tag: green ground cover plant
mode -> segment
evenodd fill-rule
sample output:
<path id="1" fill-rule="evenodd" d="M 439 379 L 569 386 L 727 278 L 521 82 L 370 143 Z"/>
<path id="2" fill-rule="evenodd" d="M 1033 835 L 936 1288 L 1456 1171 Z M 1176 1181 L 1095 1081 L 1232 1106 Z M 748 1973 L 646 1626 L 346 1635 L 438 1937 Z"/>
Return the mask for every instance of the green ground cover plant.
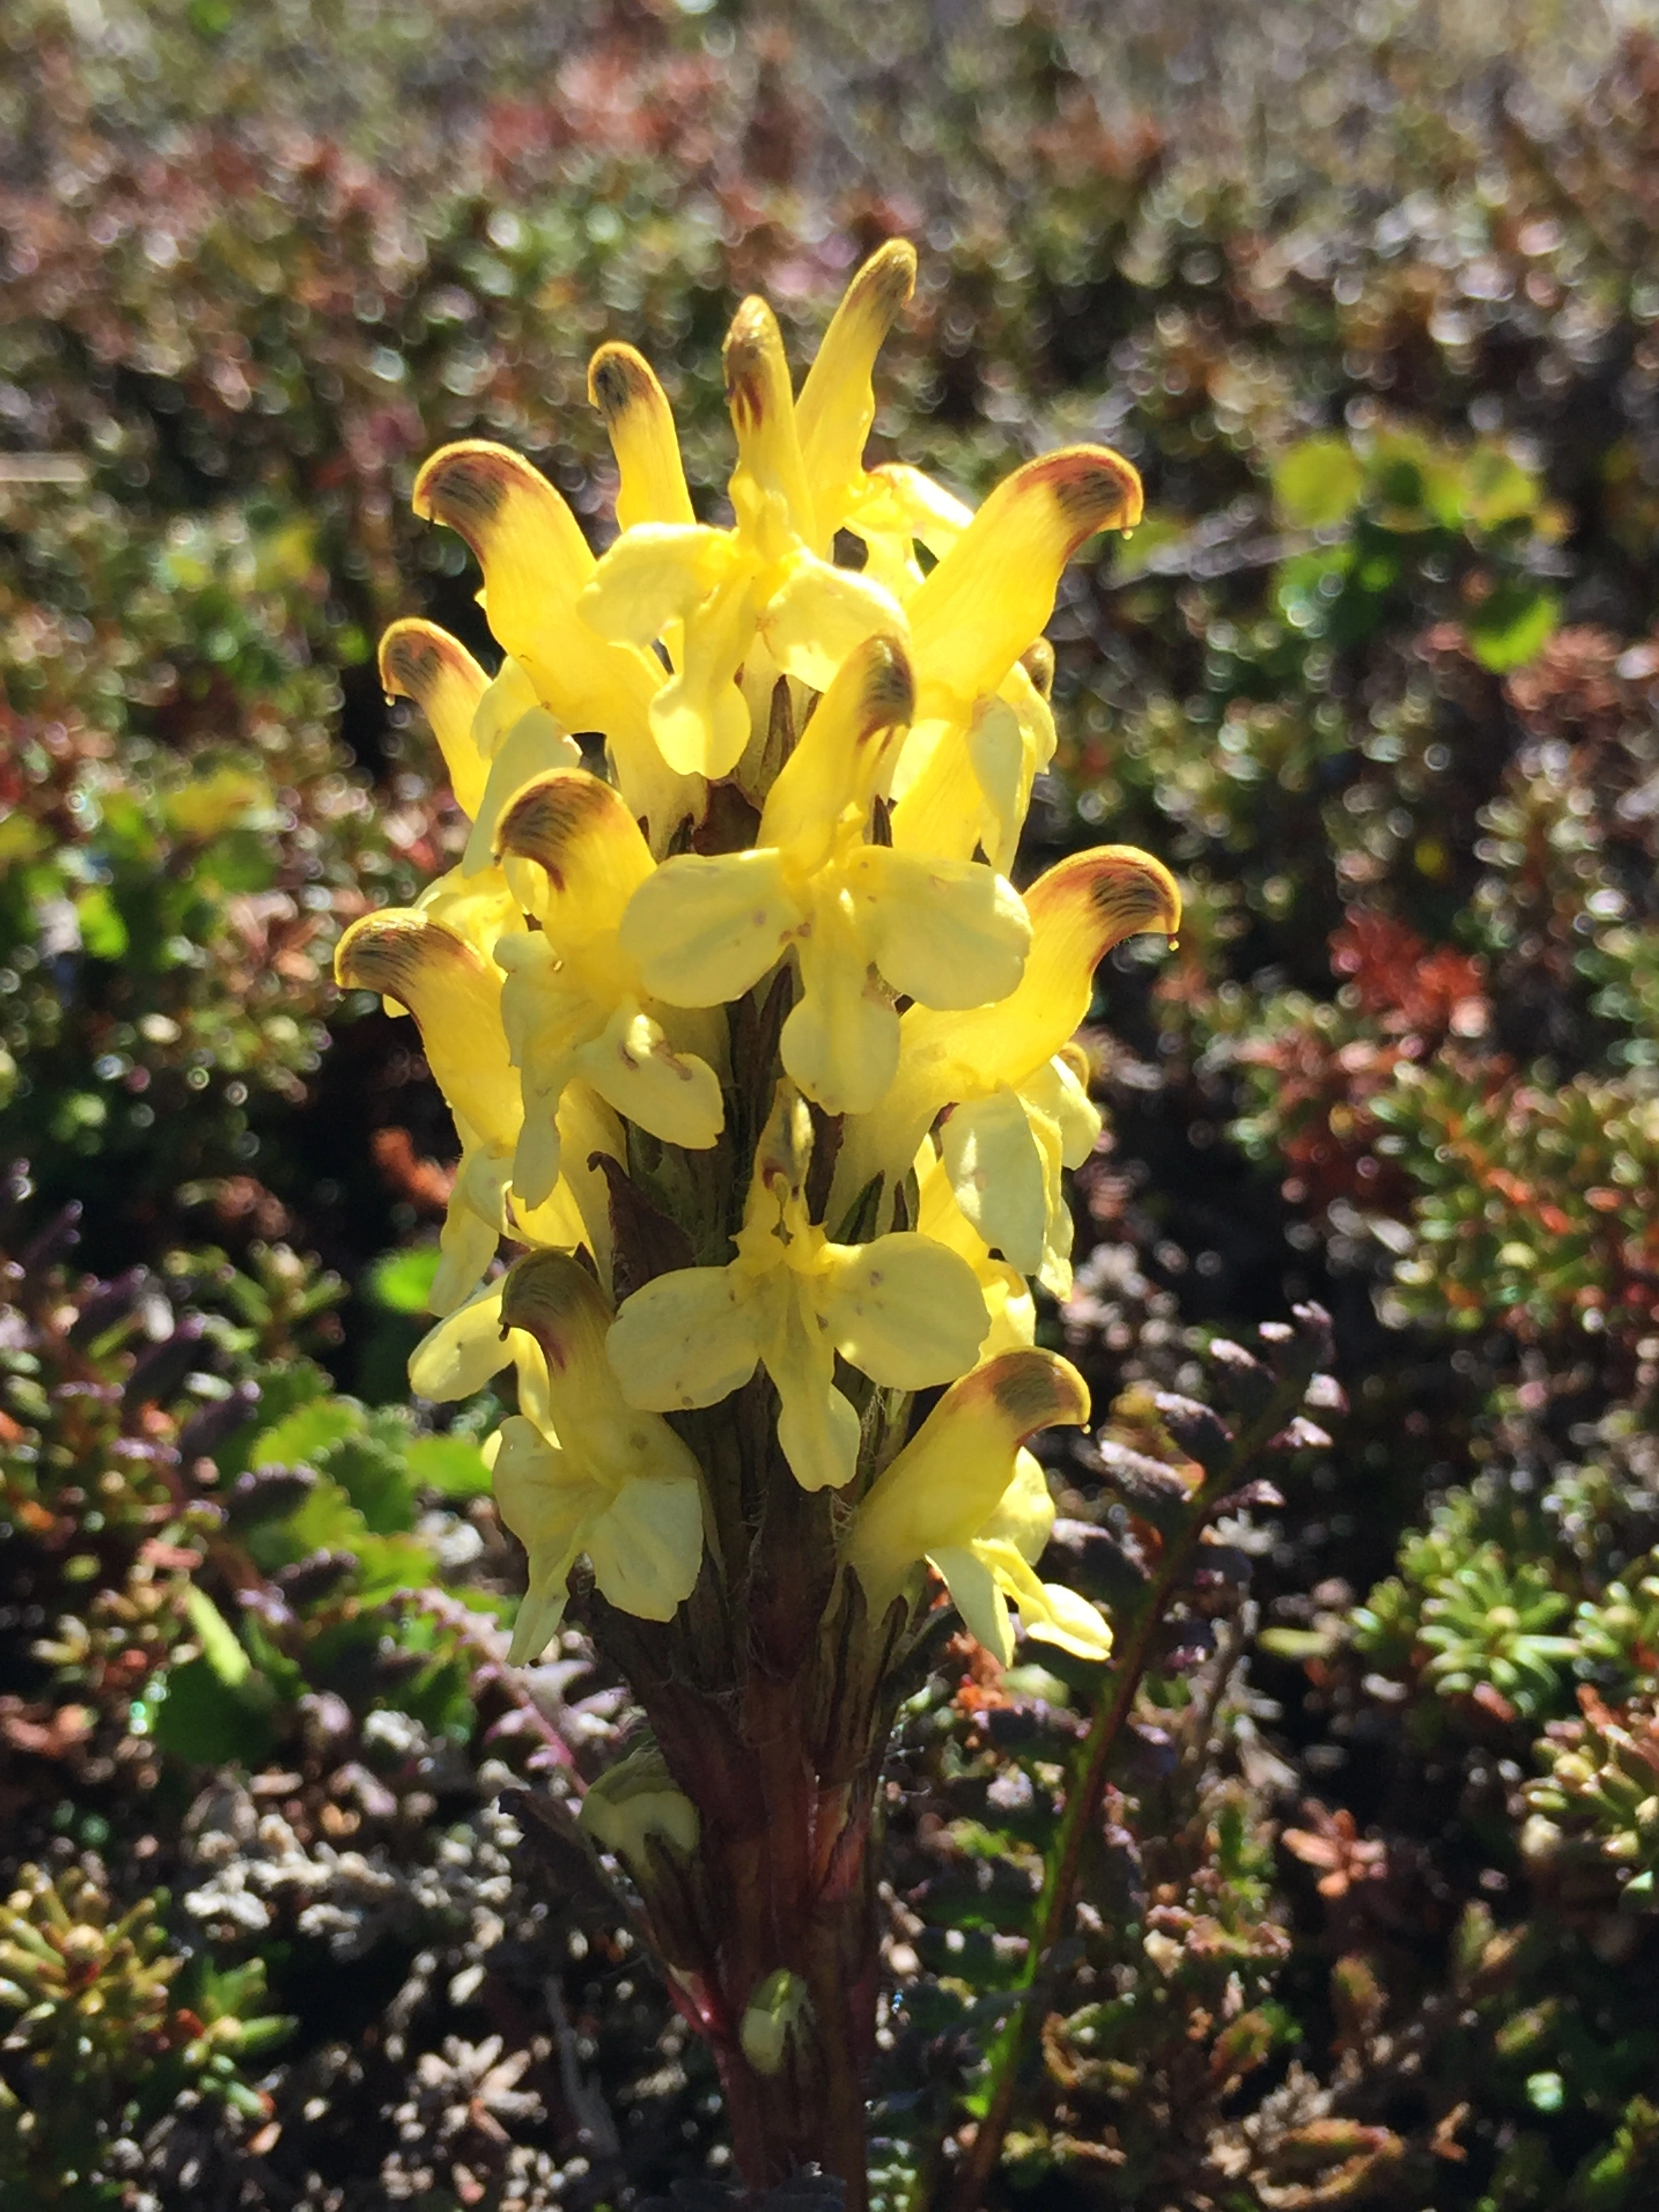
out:
<path id="1" fill-rule="evenodd" d="M 802 361 L 857 262 L 892 234 L 919 241 L 919 288 L 885 354 L 873 441 L 976 500 L 1031 453 L 1102 440 L 1140 470 L 1146 519 L 1071 574 L 1050 629 L 1060 753 L 1038 788 L 1017 880 L 1106 837 L 1164 857 L 1187 902 L 1176 954 L 1109 968 L 1085 1040 L 1107 1135 L 1079 1175 L 1074 1287 L 1039 1323 L 1091 1386 L 1091 1431 L 1043 1449 L 1060 1515 L 1042 1573 L 1101 1602 L 1116 1626 L 1115 1672 L 1025 1643 L 1008 1668 L 943 1632 L 899 1707 L 887 1753 L 871 2189 L 881 2206 L 1638 2212 L 1659 2176 L 1652 2023 L 1659 1382 L 1659 704 L 1653 38 L 1429 7 L 1108 19 L 1080 4 L 885 14 L 878 40 L 826 9 L 253 9 L 27 2 L 0 30 L 0 1112 L 7 1163 L 0 1381 L 0 2202 L 9 2207 L 719 2205 L 736 2190 L 714 2072 L 647 1961 L 627 1864 L 590 1851 L 566 1810 L 631 1744 L 628 1693 L 574 1628 L 532 1668 L 505 1663 L 525 1564 L 494 1511 L 479 1449 L 507 1400 L 404 1408 L 457 1150 L 410 1029 L 329 980 L 340 935 L 453 865 L 467 833 L 421 717 L 384 699 L 373 649 L 393 616 L 422 613 L 489 651 L 463 547 L 410 511 L 420 459 L 448 440 L 495 439 L 549 473 L 599 543 L 616 485 L 585 368 L 602 338 L 637 345 L 669 385 L 698 515 L 714 521 L 728 459 L 719 346 L 738 300 L 765 290 Z"/>

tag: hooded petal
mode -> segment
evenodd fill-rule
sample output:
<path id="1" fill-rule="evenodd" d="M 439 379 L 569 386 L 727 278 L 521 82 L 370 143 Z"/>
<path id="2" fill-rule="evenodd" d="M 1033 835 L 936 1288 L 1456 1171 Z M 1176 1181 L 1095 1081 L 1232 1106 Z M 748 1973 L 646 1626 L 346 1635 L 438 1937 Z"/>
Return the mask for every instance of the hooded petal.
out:
<path id="1" fill-rule="evenodd" d="M 1099 529 L 1132 527 L 1142 513 L 1140 480 L 1130 464 L 1107 448 L 1086 446 L 1062 449 L 1026 464 L 997 486 L 908 604 L 922 713 L 968 712 L 979 695 L 996 690 L 1017 659 L 1041 634 L 1050 617 L 1061 571 L 1076 550 Z"/>
<path id="2" fill-rule="evenodd" d="M 756 1308 L 728 1267 L 698 1267 L 672 1272 L 651 1280 L 623 1303 L 609 1335 L 607 1349 L 612 1370 L 629 1403 L 662 1413 L 718 1403 L 749 1380 L 761 1353 Z"/>
<path id="3" fill-rule="evenodd" d="M 714 856 L 677 855 L 665 861 L 636 889 L 621 925 L 620 943 L 626 955 L 635 963 L 647 994 L 678 1006 L 705 1007 L 738 1000 L 773 967 L 805 916 L 787 883 L 781 855 L 763 845 L 754 849 Z"/>
<path id="4" fill-rule="evenodd" d="M 572 1068 L 620 1115 L 665 1141 L 698 1151 L 714 1145 L 725 1121 L 720 1079 L 704 1060 L 676 1051 L 655 1021 L 629 998 L 619 1004 L 598 1036 L 578 1048 L 572 1056 Z"/>
<path id="5" fill-rule="evenodd" d="M 1033 936 L 1020 984 L 1004 1001 L 951 1021 L 927 1013 L 907 1022 L 907 1049 L 921 1054 L 940 1052 L 979 1090 L 992 1082 L 1020 1083 L 1067 1043 L 1090 1009 L 1096 967 L 1109 951 L 1134 934 L 1150 932 L 1174 935 L 1180 922 L 1180 893 L 1170 871 L 1151 855 L 1133 848 L 1107 846 L 1073 856 L 1047 871 L 1024 894 Z"/>
<path id="6" fill-rule="evenodd" d="M 488 1141 L 509 1149 L 518 1135 L 518 1086 L 511 1071 L 501 1011 L 501 975 L 452 929 L 414 909 L 383 909 L 356 921 L 342 938 L 335 957 L 335 978 L 343 988 L 377 991 L 412 1012 L 419 1029 L 425 1056 L 447 1100 Z"/>
<path id="7" fill-rule="evenodd" d="M 612 343 L 601 346 L 592 357 L 588 374 L 588 398 L 602 415 L 617 464 L 620 479 L 615 509 L 618 527 L 624 532 L 644 523 L 691 524 L 694 519 L 672 411 L 660 384 L 646 360 L 631 346 Z"/>
<path id="8" fill-rule="evenodd" d="M 520 716 L 499 736 L 460 866 L 470 874 L 488 867 L 499 848 L 499 822 L 503 809 L 521 787 L 552 770 L 580 769 L 580 748 L 547 709 L 535 706 Z"/>
<path id="9" fill-rule="evenodd" d="M 983 1097 L 957 1103 L 939 1131 L 942 1156 L 958 1206 L 988 1247 L 1004 1256 L 1021 1275 L 1036 1275 L 1042 1263 L 1048 1210 L 1048 1181 L 1042 1149 L 1019 1095 L 1005 1086 Z"/>
<path id="10" fill-rule="evenodd" d="M 798 435 L 789 372 L 776 318 L 765 301 L 751 296 L 740 305 L 722 349 L 726 392 L 738 444 L 738 460 L 729 487 L 739 527 L 767 560 L 780 557 L 790 536 L 809 545 L 817 542 L 816 523 Z"/>
<path id="11" fill-rule="evenodd" d="M 600 1591 L 611 1604 L 639 1618 L 667 1621 L 696 1585 L 702 1558 L 704 1530 L 701 1487 L 694 1474 L 637 1480 L 625 1485 L 586 1528 L 584 1544 Z"/>
<path id="12" fill-rule="evenodd" d="M 892 240 L 882 246 L 860 267 L 836 311 L 805 380 L 795 410 L 803 462 L 812 495 L 822 552 L 850 512 L 864 482 L 864 453 L 876 410 L 872 379 L 878 349 L 914 291 L 917 256 L 908 240 Z"/>
<path id="13" fill-rule="evenodd" d="M 497 851 L 533 860 L 546 876 L 547 896 L 539 917 L 550 941 L 560 954 L 618 926 L 632 892 L 653 872 L 650 853 L 640 830 L 613 787 L 577 766 L 538 775 L 519 789 L 501 818 L 496 833 Z"/>
<path id="14" fill-rule="evenodd" d="M 1011 884 L 986 865 L 933 858 L 870 845 L 858 853 L 844 873 L 869 956 L 893 989 L 931 1008 L 964 1009 L 1005 999 L 1018 988 L 1032 933 L 1024 903 Z"/>
<path id="15" fill-rule="evenodd" d="M 818 1311 L 836 1347 L 849 1363 L 884 1387 L 912 1391 L 955 1379 L 972 1367 L 987 1332 L 988 1316 L 974 1272 L 965 1261 L 924 1236 L 903 1231 L 884 1236 L 860 1247 L 829 1247 L 830 1261 Z"/>
<path id="16" fill-rule="evenodd" d="M 849 807 L 866 816 L 896 741 L 910 721 L 915 691 L 908 657 L 897 636 L 873 636 L 850 652 L 816 706 L 767 796 L 757 844 L 790 852 L 802 867 L 817 866 L 830 833 Z"/>
<path id="17" fill-rule="evenodd" d="M 918 1559 L 969 1544 L 1008 1489 L 1018 1451 L 1036 1431 L 1055 1423 L 1079 1425 L 1087 1419 L 1089 1398 L 1082 1378 L 1070 1364 L 1047 1351 L 1010 1352 L 983 1364 L 949 1388 L 918 1431 L 877 1480 L 853 1517 L 845 1553 L 866 1587 L 872 1616 L 880 1617 Z"/>
<path id="18" fill-rule="evenodd" d="M 473 718 L 489 683 L 483 669 L 463 644 L 434 624 L 416 618 L 392 623 L 381 639 L 379 662 L 382 683 L 388 695 L 412 698 L 424 711 L 445 762 L 457 804 L 469 817 L 476 817 L 488 769 L 472 736 Z"/>

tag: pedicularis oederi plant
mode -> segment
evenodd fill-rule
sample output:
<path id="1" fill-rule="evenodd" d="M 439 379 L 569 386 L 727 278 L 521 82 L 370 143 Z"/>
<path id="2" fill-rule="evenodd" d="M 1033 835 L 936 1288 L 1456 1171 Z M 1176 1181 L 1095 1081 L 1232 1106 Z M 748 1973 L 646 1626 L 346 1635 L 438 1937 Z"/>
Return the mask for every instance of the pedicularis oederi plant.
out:
<path id="1" fill-rule="evenodd" d="M 438 452 L 419 474 L 415 507 L 471 546 L 502 666 L 490 678 L 459 641 L 422 620 L 395 623 L 381 647 L 386 684 L 425 709 L 473 830 L 461 863 L 410 907 L 360 920 L 339 947 L 337 978 L 412 1013 L 463 1148 L 414 1389 L 446 1401 L 515 1369 L 518 1407 L 490 1443 L 498 1508 L 529 1556 L 511 1657 L 536 1662 L 571 1608 L 631 1684 L 650 1733 L 587 1793 L 583 1823 L 632 1872 L 674 1999 L 715 2051 L 744 2175 L 758 2186 L 817 2160 L 861 2196 L 864 2071 L 876 2021 L 877 1786 L 903 1665 L 945 1586 L 965 1627 L 1005 1662 L 1021 1628 L 1084 1659 L 1107 1657 L 1112 1632 L 1095 1607 L 1035 1572 L 1054 1510 L 1029 1438 L 1089 1414 L 1081 1376 L 1034 1341 L 1034 1283 L 1065 1293 L 1071 1231 L 1063 1176 L 1100 1133 L 1074 1043 L 1102 956 L 1133 933 L 1176 930 L 1178 891 L 1156 858 L 1118 846 L 1073 856 L 1018 893 L 1009 878 L 1034 781 L 1054 748 L 1044 629 L 1064 564 L 1094 532 L 1133 526 L 1142 501 L 1134 469 L 1105 448 L 1072 447 L 1020 467 L 975 513 L 912 468 L 866 465 L 876 351 L 912 290 L 915 254 L 895 242 L 859 271 L 797 396 L 772 312 L 745 301 L 723 353 L 737 449 L 728 528 L 696 520 L 664 392 L 631 348 L 605 345 L 590 375 L 619 465 L 617 540 L 596 560 L 560 494 L 514 453 L 471 441 Z"/>

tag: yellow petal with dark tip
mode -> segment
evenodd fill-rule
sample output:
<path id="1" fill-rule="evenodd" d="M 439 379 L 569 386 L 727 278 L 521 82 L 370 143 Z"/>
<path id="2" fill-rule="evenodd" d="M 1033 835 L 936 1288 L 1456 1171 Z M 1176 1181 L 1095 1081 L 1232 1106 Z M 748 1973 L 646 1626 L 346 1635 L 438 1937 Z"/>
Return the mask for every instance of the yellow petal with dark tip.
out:
<path id="1" fill-rule="evenodd" d="M 850 805 L 866 811 L 883 780 L 883 771 L 914 713 L 915 689 L 908 653 L 898 637 L 877 635 L 851 651 L 821 698 L 768 795 L 757 843 L 781 849 L 811 847 Z"/>
<path id="2" fill-rule="evenodd" d="M 695 520 L 672 412 L 659 381 L 644 358 L 631 346 L 613 343 L 601 346 L 592 357 L 588 375 L 588 396 L 603 417 L 619 470 L 620 481 L 616 504 L 617 523 L 624 531 L 641 523 L 691 523 Z"/>
<path id="3" fill-rule="evenodd" d="M 876 410 L 872 377 L 878 349 L 914 292 L 917 255 L 908 240 L 892 240 L 862 264 L 835 313 L 801 392 L 796 411 L 801 451 L 814 501 L 822 551 L 845 520 L 862 484 L 864 452 Z"/>
<path id="4" fill-rule="evenodd" d="M 1052 614 L 1059 579 L 1068 559 L 1087 538 L 1103 528 L 1130 528 L 1141 516 L 1142 495 L 1139 475 L 1128 462 L 1105 447 L 1079 447 L 1062 449 L 1025 465 L 997 486 L 908 604 L 922 713 L 966 712 L 978 696 L 998 688 L 1014 663 L 1036 641 Z"/>
<path id="5" fill-rule="evenodd" d="M 489 682 L 481 666 L 460 641 L 430 622 L 411 618 L 392 623 L 381 639 L 379 659 L 380 678 L 388 694 L 412 699 L 422 708 L 440 747 L 457 804 L 470 817 L 476 817 L 488 769 L 472 735 L 473 717 Z"/>
<path id="6" fill-rule="evenodd" d="M 335 975 L 341 988 L 374 990 L 410 1010 L 420 1030 L 423 1050 L 434 1079 L 453 1109 L 489 1142 L 510 1148 L 517 1139 L 519 1084 L 513 1073 L 501 1017 L 501 975 L 479 953 L 445 926 L 413 909 L 386 909 L 362 918 L 345 933 L 336 952 Z"/>
<path id="7" fill-rule="evenodd" d="M 872 1615 L 879 1616 L 918 1561 L 944 1547 L 968 1545 L 996 1510 L 1016 1472 L 1016 1455 L 1033 1434 L 1051 1425 L 1081 1425 L 1089 1417 L 1089 1394 L 1082 1377 L 1068 1362 L 1050 1352 L 1035 1349 L 1005 1352 L 981 1364 L 950 1387 L 919 1431 L 878 1479 L 853 1518 L 845 1554 L 866 1586 Z"/>
<path id="8" fill-rule="evenodd" d="M 817 541 L 813 509 L 798 434 L 789 371 L 776 318 L 765 301 L 751 296 L 741 304 L 726 339 L 722 355 L 726 397 L 737 438 L 738 462 L 729 487 L 740 524 L 766 530 L 768 501 L 781 501 L 784 514 L 778 519 L 809 545 Z M 783 548 L 768 546 L 764 549 L 770 557 Z"/>
<path id="9" fill-rule="evenodd" d="M 483 571 L 485 610 L 494 636 L 528 672 L 539 699 L 570 732 L 603 731 L 617 749 L 620 763 L 649 741 L 648 714 L 651 699 L 662 680 L 661 666 L 640 649 L 605 641 L 575 617 L 576 600 L 594 574 L 595 560 L 568 505 L 554 487 L 520 455 L 489 441 L 468 441 L 443 448 L 426 463 L 416 479 L 413 500 L 416 514 L 454 527 L 471 546 Z"/>
<path id="10" fill-rule="evenodd" d="M 514 854 L 537 863 L 546 876 L 549 896 L 542 924 L 557 951 L 617 927 L 633 891 L 653 873 L 650 853 L 637 826 L 615 788 L 585 769 L 569 768 L 541 775 L 521 787 L 502 813 L 496 830 L 496 854 Z"/>

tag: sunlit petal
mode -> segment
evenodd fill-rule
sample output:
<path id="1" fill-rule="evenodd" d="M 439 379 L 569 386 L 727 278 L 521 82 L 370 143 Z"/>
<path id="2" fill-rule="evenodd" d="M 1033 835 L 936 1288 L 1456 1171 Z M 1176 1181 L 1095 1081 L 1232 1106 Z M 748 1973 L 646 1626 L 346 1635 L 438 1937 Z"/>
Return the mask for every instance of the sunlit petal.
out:
<path id="1" fill-rule="evenodd" d="M 690 524 L 695 520 L 668 399 L 649 364 L 631 346 L 613 343 L 601 346 L 592 358 L 588 379 L 589 398 L 601 413 L 617 459 L 620 479 L 616 504 L 617 521 L 621 531 L 651 523 Z"/>
<path id="2" fill-rule="evenodd" d="M 876 410 L 872 376 L 878 351 L 914 290 L 916 269 L 915 250 L 904 240 L 892 240 L 885 244 L 860 267 L 836 311 L 800 392 L 795 413 L 803 461 L 812 494 L 822 551 L 843 522 L 862 486 L 864 452 Z"/>
<path id="3" fill-rule="evenodd" d="M 675 1051 L 658 1023 L 630 1000 L 624 1000 L 611 1015 L 599 1036 L 576 1048 L 571 1066 L 619 1115 L 669 1142 L 701 1151 L 714 1145 L 725 1121 L 720 1080 L 703 1060 Z"/>
<path id="4" fill-rule="evenodd" d="M 803 994 L 785 1024 L 780 1043 L 784 1066 L 802 1091 L 831 1114 L 867 1114 L 878 1104 L 891 1082 L 899 1057 L 899 1023 L 887 992 L 872 967 L 850 911 L 846 896 L 817 902 L 811 933 L 797 945 Z"/>
<path id="5" fill-rule="evenodd" d="M 874 846 L 864 848 L 845 874 L 866 948 L 893 989 L 932 1008 L 963 1009 L 1006 999 L 1019 983 L 1031 933 L 1024 903 L 1011 884 L 984 864 L 937 859 Z"/>
<path id="6" fill-rule="evenodd" d="M 958 1377 L 973 1364 L 988 1327 L 985 1304 L 972 1269 L 959 1255 L 916 1233 L 884 1235 L 859 1247 L 832 1247 L 829 1279 L 820 1309 L 824 1325 L 841 1355 L 880 1385 L 915 1391 Z"/>
<path id="7" fill-rule="evenodd" d="M 1003 1087 L 981 1098 L 962 1102 L 953 1109 L 940 1129 L 941 1154 L 958 1205 L 989 1248 L 1003 1255 L 1022 1275 L 1035 1275 L 1042 1263 L 1048 1208 L 1048 1192 L 1042 1152 L 1023 1102 L 1013 1090 Z"/>
<path id="8" fill-rule="evenodd" d="M 465 646 L 436 625 L 416 618 L 394 622 L 381 638 L 379 658 L 380 678 L 388 695 L 411 698 L 422 707 L 441 751 L 457 805 L 470 817 L 475 817 L 485 787 L 486 764 L 472 736 L 473 718 L 489 683 L 486 675 Z"/>
<path id="9" fill-rule="evenodd" d="M 727 1267 L 701 1267 L 675 1271 L 653 1279 L 623 1302 L 608 1337 L 608 1354 L 613 1371 L 629 1403 L 661 1413 L 718 1403 L 748 1380 L 761 1354 L 756 1313 Z"/>
<path id="10" fill-rule="evenodd" d="M 679 855 L 663 862 L 635 891 L 620 928 L 621 948 L 636 963 L 647 993 L 675 1006 L 706 1006 L 735 1001 L 772 968 L 803 919 L 802 908 L 787 887 L 781 854 L 764 846 L 751 850 L 710 857 Z"/>

